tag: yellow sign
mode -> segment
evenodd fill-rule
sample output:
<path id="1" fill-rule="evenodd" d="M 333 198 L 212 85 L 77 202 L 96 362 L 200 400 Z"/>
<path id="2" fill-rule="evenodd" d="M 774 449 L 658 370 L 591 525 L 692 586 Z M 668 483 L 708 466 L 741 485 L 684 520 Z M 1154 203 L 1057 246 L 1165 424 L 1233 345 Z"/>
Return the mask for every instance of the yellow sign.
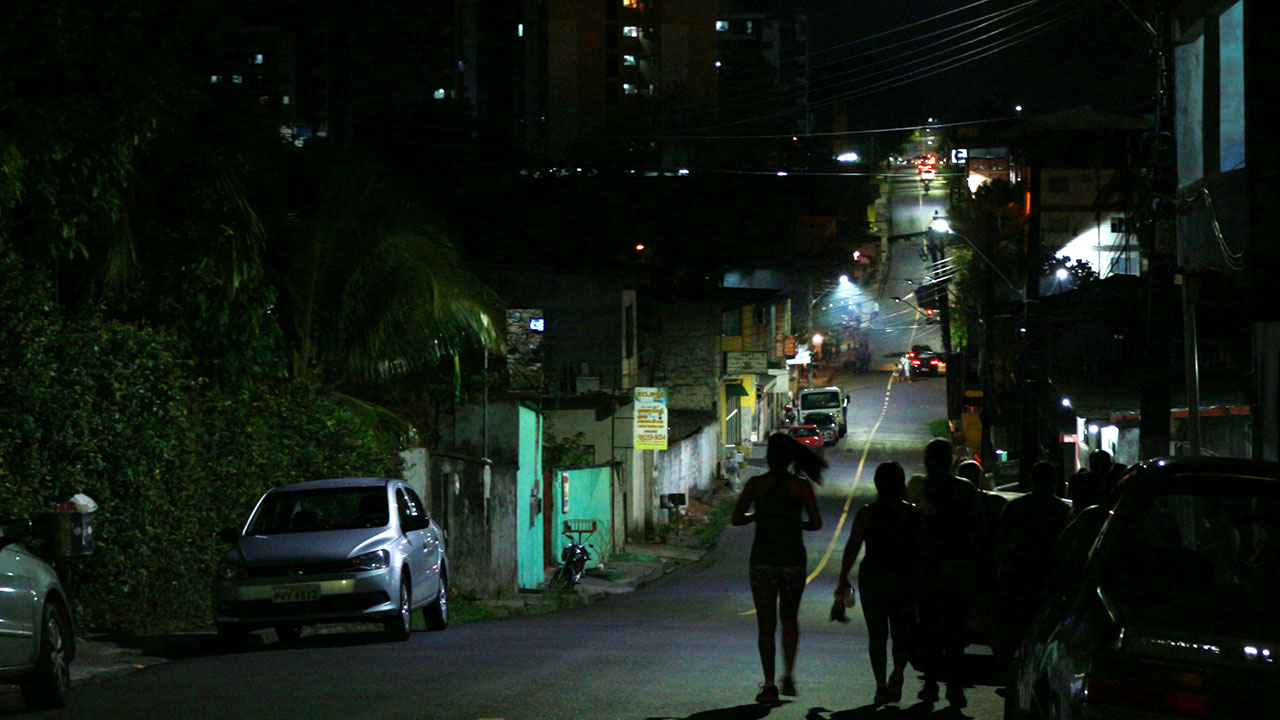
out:
<path id="1" fill-rule="evenodd" d="M 666 388 L 636 387 L 634 393 L 633 448 L 638 449 L 667 450 L 668 446 Z"/>

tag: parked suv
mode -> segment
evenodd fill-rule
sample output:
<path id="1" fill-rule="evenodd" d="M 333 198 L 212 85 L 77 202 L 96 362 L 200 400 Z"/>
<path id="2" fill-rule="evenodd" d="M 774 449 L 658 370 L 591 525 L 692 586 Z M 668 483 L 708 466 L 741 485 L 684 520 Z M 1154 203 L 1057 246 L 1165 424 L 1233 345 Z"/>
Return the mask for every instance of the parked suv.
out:
<path id="1" fill-rule="evenodd" d="M 382 622 L 388 636 L 398 641 L 409 638 L 412 612 L 420 609 L 428 630 L 443 630 L 447 625 L 448 564 L 442 530 L 431 520 L 414 490 L 404 480 L 377 478 L 346 478 L 311 481 L 276 488 L 263 495 L 241 531 L 224 530 L 219 536 L 235 546 L 221 559 L 213 589 L 214 613 L 219 636 L 233 644 L 249 630 L 272 627 L 281 641 L 298 639 L 303 625 L 345 621 Z"/>
<path id="2" fill-rule="evenodd" d="M 75 657 L 74 631 L 65 593 L 54 571 L 44 561 L 32 554 L 21 543 L 30 536 L 30 521 L 19 519 L 0 522 L 0 683 L 17 683 L 27 707 L 38 710 L 63 707 L 70 682 L 69 664 Z"/>

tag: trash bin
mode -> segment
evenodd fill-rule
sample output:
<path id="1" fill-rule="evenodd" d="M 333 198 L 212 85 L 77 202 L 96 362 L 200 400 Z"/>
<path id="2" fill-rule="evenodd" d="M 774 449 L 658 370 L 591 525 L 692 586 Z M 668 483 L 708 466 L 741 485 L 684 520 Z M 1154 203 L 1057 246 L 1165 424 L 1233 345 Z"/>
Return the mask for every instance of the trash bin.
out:
<path id="1" fill-rule="evenodd" d="M 45 541 L 48 552 L 54 558 L 72 558 L 90 555 L 94 551 L 93 528 L 94 512 L 76 512 L 60 511 L 42 515 L 39 519 L 37 535 Z"/>

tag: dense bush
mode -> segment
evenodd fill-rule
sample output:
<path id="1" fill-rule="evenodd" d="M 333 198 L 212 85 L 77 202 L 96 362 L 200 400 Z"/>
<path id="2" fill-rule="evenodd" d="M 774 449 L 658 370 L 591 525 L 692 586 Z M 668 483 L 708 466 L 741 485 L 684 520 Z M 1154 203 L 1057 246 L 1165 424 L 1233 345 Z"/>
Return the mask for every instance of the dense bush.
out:
<path id="1" fill-rule="evenodd" d="M 0 255 L 0 516 L 33 516 L 81 491 L 100 504 L 95 517 L 96 553 L 86 558 L 60 561 L 57 566 L 73 593 L 79 622 L 85 627 L 124 630 L 164 629 L 202 622 L 209 619 L 209 582 L 222 547 L 214 538 L 217 529 L 238 525 L 261 492 L 274 485 L 323 476 L 384 475 L 399 472 L 392 438 L 374 435 L 306 382 L 266 379 L 229 389 L 195 376 L 178 339 L 166 331 L 93 317 L 61 319 L 45 278 L 24 270 L 10 254 Z"/>

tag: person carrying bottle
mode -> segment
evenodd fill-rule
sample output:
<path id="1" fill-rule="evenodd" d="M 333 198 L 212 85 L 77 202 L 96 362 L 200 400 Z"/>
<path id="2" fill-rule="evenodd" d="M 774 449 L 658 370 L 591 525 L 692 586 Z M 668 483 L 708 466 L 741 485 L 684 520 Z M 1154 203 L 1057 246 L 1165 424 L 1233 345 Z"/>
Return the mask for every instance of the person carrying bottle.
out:
<path id="1" fill-rule="evenodd" d="M 864 544 L 867 551 L 858 571 L 859 591 L 868 631 L 870 660 L 876 683 L 874 702 L 879 705 L 900 700 L 906 666 L 911 657 L 913 628 L 916 622 L 916 607 L 920 568 L 921 537 L 923 530 L 923 514 L 906 500 L 905 472 L 898 462 L 884 462 L 877 467 L 874 480 L 878 496 L 874 502 L 858 509 L 843 554 L 837 592 L 838 599 L 852 591 L 849 574 Z M 892 635 L 893 671 L 886 677 L 887 645 Z"/>

